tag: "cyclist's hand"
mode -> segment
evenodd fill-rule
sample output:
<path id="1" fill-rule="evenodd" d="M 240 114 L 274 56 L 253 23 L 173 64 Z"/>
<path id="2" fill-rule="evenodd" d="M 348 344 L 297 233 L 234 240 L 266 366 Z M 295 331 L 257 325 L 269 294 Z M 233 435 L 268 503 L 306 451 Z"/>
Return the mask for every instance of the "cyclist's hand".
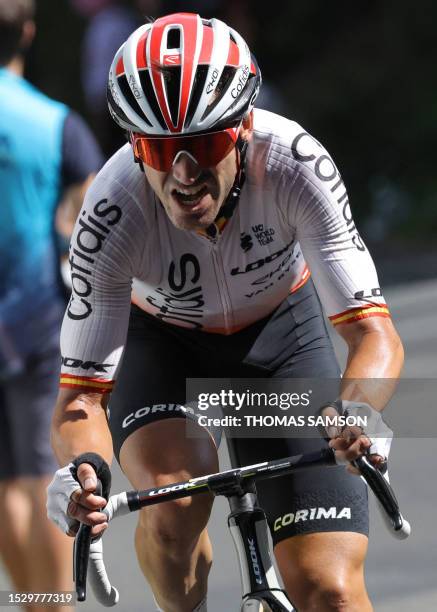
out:
<path id="1" fill-rule="evenodd" d="M 372 464 L 383 472 L 387 470 L 387 461 L 390 449 L 393 433 L 384 422 L 380 413 L 365 403 L 342 400 L 323 408 L 321 412 L 322 416 L 336 416 L 341 415 L 358 417 L 356 416 L 366 417 L 367 421 L 366 431 L 358 425 L 346 425 L 342 427 L 327 427 L 326 431 L 330 439 L 329 446 L 336 451 L 336 457 L 339 462 L 348 462 L 347 470 L 352 473 L 360 475 L 359 470 L 349 463 L 363 455 L 367 455 Z"/>
<path id="2" fill-rule="evenodd" d="M 101 535 L 107 526 L 107 516 L 99 510 L 107 504 L 105 499 L 94 494 L 98 482 L 94 468 L 86 463 L 80 464 L 77 470 L 77 481 L 73 475 L 75 468 L 74 464 L 70 463 L 56 472 L 54 477 L 48 488 L 47 510 L 48 516 L 63 532 L 71 536 L 75 536 L 78 530 L 80 522 L 92 526 L 92 536 Z"/>
<path id="3" fill-rule="evenodd" d="M 108 525 L 106 515 L 99 511 L 106 506 L 107 501 L 102 497 L 94 494 L 97 484 L 97 477 L 94 469 L 90 464 L 82 463 L 77 469 L 77 477 L 83 488 L 77 489 L 72 493 L 67 510 L 69 516 L 81 522 L 93 527 L 92 532 L 93 536 L 101 535 Z M 77 529 L 69 535 L 75 535 Z"/>

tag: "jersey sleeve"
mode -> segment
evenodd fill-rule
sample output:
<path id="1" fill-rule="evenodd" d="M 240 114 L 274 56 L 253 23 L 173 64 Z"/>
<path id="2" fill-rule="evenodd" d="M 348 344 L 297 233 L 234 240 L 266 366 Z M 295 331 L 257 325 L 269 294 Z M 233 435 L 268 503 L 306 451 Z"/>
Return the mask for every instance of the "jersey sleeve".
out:
<path id="1" fill-rule="evenodd" d="M 389 311 L 382 294 L 373 260 L 355 225 L 351 212 L 347 192 L 342 178 L 331 157 L 320 143 L 300 128 L 292 135 L 288 171 L 282 176 L 281 189 L 285 196 L 286 215 L 295 232 L 325 311 L 333 325 L 352 322 L 374 316 L 389 317 Z"/>
<path id="2" fill-rule="evenodd" d="M 109 393 L 113 387 L 125 344 L 130 310 L 132 278 L 142 253 L 145 233 L 142 219 L 137 207 L 133 206 L 129 195 L 120 184 L 99 174 L 88 191 L 71 240 L 69 257 L 71 270 L 72 293 L 65 314 L 61 332 L 62 365 L 60 387 L 105 393 Z M 140 231 L 143 243 L 135 242 Z"/>

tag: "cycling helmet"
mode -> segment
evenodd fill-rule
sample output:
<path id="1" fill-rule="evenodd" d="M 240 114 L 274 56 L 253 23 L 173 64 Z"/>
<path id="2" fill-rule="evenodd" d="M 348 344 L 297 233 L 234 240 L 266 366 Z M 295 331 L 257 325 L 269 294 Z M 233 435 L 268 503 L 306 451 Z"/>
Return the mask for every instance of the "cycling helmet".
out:
<path id="1" fill-rule="evenodd" d="M 134 31 L 117 52 L 110 69 L 107 95 L 110 113 L 120 127 L 131 132 L 157 136 L 172 136 L 217 131 L 237 125 L 252 110 L 261 82 L 261 75 L 256 61 L 242 37 L 234 30 L 218 19 L 206 20 L 195 14 L 187 13 L 175 13 L 144 25 Z"/>

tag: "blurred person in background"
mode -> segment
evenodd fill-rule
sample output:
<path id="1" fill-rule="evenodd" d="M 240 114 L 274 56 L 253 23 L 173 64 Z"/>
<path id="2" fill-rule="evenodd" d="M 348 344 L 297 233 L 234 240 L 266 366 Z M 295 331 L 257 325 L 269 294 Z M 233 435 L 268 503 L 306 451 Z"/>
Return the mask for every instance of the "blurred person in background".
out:
<path id="1" fill-rule="evenodd" d="M 118 0 L 71 0 L 71 4 L 76 12 L 89 20 L 84 35 L 81 52 L 81 76 L 87 111 L 94 131 L 105 156 L 109 157 L 121 146 L 125 143 L 124 135 L 117 130 L 108 113 L 105 92 L 107 76 L 114 54 L 130 33 L 139 25 L 135 13 Z"/>
<path id="2" fill-rule="evenodd" d="M 233 28 L 240 32 L 250 48 L 255 48 L 260 23 L 255 20 L 254 12 L 251 8 L 249 0 L 241 0 L 238 2 L 229 2 L 223 1 L 223 20 L 227 23 L 231 24 Z M 263 83 L 256 101 L 255 107 L 288 117 L 286 104 L 282 92 L 263 72 Z M 195 4 L 201 4 L 199 0 Z"/>
<path id="3" fill-rule="evenodd" d="M 59 332 L 66 298 L 59 271 L 59 256 L 54 225 L 56 206 L 64 189 L 69 188 L 64 210 L 64 227 L 69 227 L 68 215 L 81 204 L 87 186 L 102 163 L 102 157 L 94 138 L 81 118 L 62 104 L 46 97 L 23 78 L 25 52 L 35 36 L 34 0 L 0 0 L 0 224 L 0 553 L 16 591 L 51 592 L 71 589 L 71 543 L 46 518 L 46 488 L 56 464 L 50 447 L 49 432 L 51 415 L 57 391 L 57 372 L 59 365 Z"/>

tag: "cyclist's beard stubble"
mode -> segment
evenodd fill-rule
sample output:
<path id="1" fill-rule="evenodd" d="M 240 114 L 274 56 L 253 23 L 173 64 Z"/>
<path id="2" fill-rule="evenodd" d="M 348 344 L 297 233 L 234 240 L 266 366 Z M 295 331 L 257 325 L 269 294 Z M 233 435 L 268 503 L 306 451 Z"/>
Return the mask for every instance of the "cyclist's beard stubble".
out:
<path id="1" fill-rule="evenodd" d="M 145 166 L 145 173 L 148 181 L 164 208 L 170 220 L 177 229 L 190 230 L 196 230 L 208 227 L 215 219 L 220 209 L 227 197 L 233 185 L 236 174 L 236 152 L 234 149 L 214 167 L 201 170 L 199 175 L 194 179 L 178 180 L 178 175 L 173 169 L 168 173 L 160 172 Z"/>

